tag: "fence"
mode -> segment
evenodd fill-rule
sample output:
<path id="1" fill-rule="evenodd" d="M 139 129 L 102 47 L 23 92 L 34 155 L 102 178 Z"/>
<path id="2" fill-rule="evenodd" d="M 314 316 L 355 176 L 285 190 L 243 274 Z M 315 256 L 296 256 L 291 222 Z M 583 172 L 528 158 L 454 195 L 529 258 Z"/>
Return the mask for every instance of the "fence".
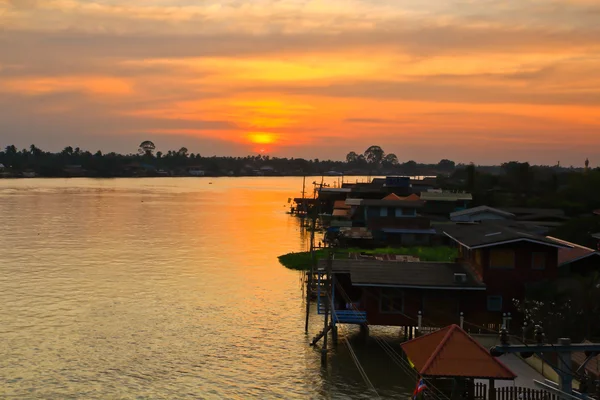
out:
<path id="1" fill-rule="evenodd" d="M 512 386 L 506 387 L 495 388 L 495 400 L 560 400 L 556 394 L 548 392 L 544 390 Z M 494 400 L 489 398 L 488 385 L 481 383 L 475 383 L 475 389 L 474 398 L 482 400 Z"/>

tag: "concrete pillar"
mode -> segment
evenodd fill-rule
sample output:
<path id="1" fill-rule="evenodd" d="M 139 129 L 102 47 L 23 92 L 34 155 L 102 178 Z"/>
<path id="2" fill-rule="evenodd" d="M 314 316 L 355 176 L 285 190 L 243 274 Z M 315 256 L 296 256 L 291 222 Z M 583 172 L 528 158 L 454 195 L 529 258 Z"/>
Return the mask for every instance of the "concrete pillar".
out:
<path id="1" fill-rule="evenodd" d="M 460 319 L 459 317 L 460 324 L 460 328 L 463 329 L 464 329 L 464 313 L 462 312 L 460 312 Z"/>
<path id="2" fill-rule="evenodd" d="M 567 371 L 571 370 L 571 351 L 567 351 L 563 352 L 558 352 L 558 368 L 557 372 L 559 376 L 559 389 L 569 394 L 572 394 L 572 382 L 573 376 Z M 567 338 L 560 338 L 558 342 L 559 346 L 571 346 L 571 339 Z"/>
<path id="3" fill-rule="evenodd" d="M 489 379 L 489 385 L 488 400 L 496 400 L 496 396 L 495 381 L 494 379 Z"/>
<path id="4" fill-rule="evenodd" d="M 369 336 L 369 329 L 368 325 L 364 324 L 361 324 L 360 327 L 360 335 L 363 340 L 366 341 Z"/>
<path id="5" fill-rule="evenodd" d="M 418 314 L 418 328 L 417 328 L 419 332 L 421 331 L 422 327 L 422 311 L 419 311 Z"/>

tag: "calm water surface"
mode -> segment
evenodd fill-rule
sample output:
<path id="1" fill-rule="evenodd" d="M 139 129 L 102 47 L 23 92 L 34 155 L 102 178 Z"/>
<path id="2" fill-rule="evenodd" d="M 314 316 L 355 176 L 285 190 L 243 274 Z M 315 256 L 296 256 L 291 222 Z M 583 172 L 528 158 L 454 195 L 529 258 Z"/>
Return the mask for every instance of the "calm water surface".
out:
<path id="1" fill-rule="evenodd" d="M 299 196 L 303 178 L 230 178 L 208 179 L 167 178 L 102 180 L 83 179 L 21 180 L 0 180 L 0 398 L 171 399 L 180 398 L 233 399 L 266 398 L 372 398 L 343 343 L 331 352 L 327 369 L 320 368 L 320 353 L 307 342 L 320 328 L 323 320 L 314 315 L 308 337 L 304 332 L 304 309 L 299 274 L 278 265 L 277 254 L 307 249 L 309 236 L 301 231 L 298 220 L 286 214 L 288 197 Z M 373 340 L 363 345 L 356 340 L 356 330 L 348 329 L 344 334 L 350 339 L 364 368 L 382 398 L 406 398 L 414 385 Z M 397 333 L 382 331 L 376 333 L 396 346 Z"/>

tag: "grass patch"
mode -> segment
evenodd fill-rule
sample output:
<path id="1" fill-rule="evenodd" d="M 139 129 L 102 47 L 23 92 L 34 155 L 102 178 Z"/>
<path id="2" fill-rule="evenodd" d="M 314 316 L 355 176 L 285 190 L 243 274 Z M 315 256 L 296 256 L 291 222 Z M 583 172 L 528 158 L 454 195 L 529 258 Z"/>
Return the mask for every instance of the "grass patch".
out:
<path id="1" fill-rule="evenodd" d="M 311 253 L 309 251 L 303 252 L 289 253 L 278 257 L 280 263 L 284 266 L 290 269 L 299 270 L 309 271 L 312 261 Z M 325 250 L 316 250 L 315 255 L 316 259 L 324 258 L 328 255 Z"/>
<path id="2" fill-rule="evenodd" d="M 351 248 L 343 249 L 336 249 L 335 258 L 347 258 L 349 253 L 361 253 L 369 255 L 385 254 L 396 255 L 409 255 L 417 257 L 422 261 L 435 262 L 452 262 L 458 257 L 458 252 L 456 248 L 444 246 L 426 247 L 404 247 L 396 248 L 392 247 L 372 249 Z M 306 271 L 310 269 L 312 261 L 310 252 L 297 252 L 295 253 L 289 253 L 278 257 L 280 263 L 287 268 Z M 317 260 L 327 256 L 327 250 L 320 249 L 315 251 Z"/>

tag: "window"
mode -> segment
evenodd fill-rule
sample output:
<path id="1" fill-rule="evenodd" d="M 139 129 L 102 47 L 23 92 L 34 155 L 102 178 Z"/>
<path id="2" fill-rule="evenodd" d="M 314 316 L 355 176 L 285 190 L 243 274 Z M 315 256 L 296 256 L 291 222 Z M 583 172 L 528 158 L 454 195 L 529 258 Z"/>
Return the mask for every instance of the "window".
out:
<path id="1" fill-rule="evenodd" d="M 387 217 L 388 215 L 388 209 L 385 207 L 381 207 L 380 210 L 380 216 L 383 217 Z"/>
<path id="2" fill-rule="evenodd" d="M 515 266 L 515 255 L 514 250 L 506 249 L 492 249 L 490 252 L 490 260 L 489 264 L 490 268 L 505 269 L 513 269 Z"/>
<path id="3" fill-rule="evenodd" d="M 396 208 L 395 211 L 395 216 L 398 217 L 402 217 L 403 213 L 402 215 L 402 209 L 400 208 Z"/>
<path id="4" fill-rule="evenodd" d="M 502 296 L 498 296 L 494 295 L 496 296 L 488 296 L 487 299 L 487 310 L 490 311 L 502 311 L 502 305 L 503 301 Z"/>
<path id="5" fill-rule="evenodd" d="M 403 305 L 404 295 L 402 291 L 397 289 L 392 289 L 384 288 L 381 293 L 380 304 L 380 313 L 403 313 Z"/>
<path id="6" fill-rule="evenodd" d="M 546 267 L 546 253 L 540 252 L 536 252 L 532 253 L 532 269 L 537 270 L 544 270 Z"/>
<path id="7" fill-rule="evenodd" d="M 482 266 L 483 264 L 483 250 L 479 249 L 478 248 L 475 252 L 475 261 L 477 265 Z"/>

